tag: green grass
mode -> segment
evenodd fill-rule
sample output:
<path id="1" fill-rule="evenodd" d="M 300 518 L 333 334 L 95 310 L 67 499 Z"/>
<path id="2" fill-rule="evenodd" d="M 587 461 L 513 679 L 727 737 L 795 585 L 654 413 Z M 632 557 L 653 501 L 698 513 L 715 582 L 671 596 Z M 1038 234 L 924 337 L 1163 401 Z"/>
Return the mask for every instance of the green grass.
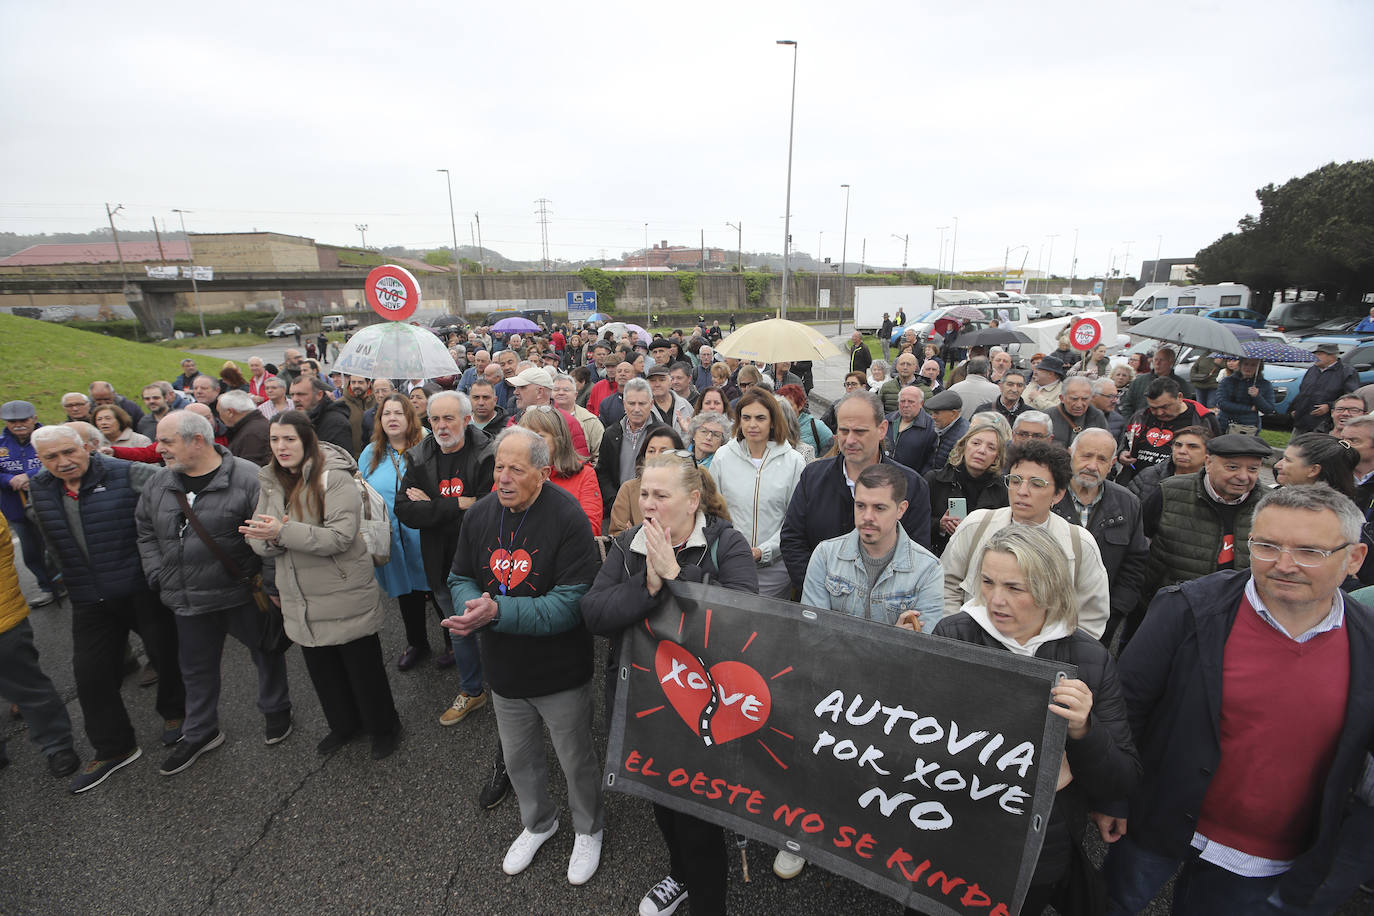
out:
<path id="1" fill-rule="evenodd" d="M 62 395 L 71 391 L 86 391 L 91 380 L 110 381 L 121 394 L 139 403 L 142 386 L 151 381 L 162 379 L 172 381 L 180 371 L 179 360 L 192 354 L 151 344 L 137 343 L 32 319 L 0 314 L 0 339 L 3 343 L 4 358 L 0 363 L 0 401 L 23 399 L 35 404 L 40 422 L 62 422 L 66 417 L 60 405 Z"/>
<path id="2" fill-rule="evenodd" d="M 154 346 L 167 349 L 180 349 L 189 347 L 196 350 L 219 349 L 265 345 L 270 346 L 280 345 L 282 341 L 290 341 L 290 345 L 294 346 L 294 338 L 269 338 L 263 335 L 253 334 L 224 334 L 205 337 L 184 338 L 179 340 L 165 340 L 157 342 Z"/>
<path id="3" fill-rule="evenodd" d="M 1288 445 L 1292 435 L 1291 430 L 1269 429 L 1261 429 L 1260 436 L 1263 440 L 1272 446 L 1278 448 L 1284 448 Z"/>

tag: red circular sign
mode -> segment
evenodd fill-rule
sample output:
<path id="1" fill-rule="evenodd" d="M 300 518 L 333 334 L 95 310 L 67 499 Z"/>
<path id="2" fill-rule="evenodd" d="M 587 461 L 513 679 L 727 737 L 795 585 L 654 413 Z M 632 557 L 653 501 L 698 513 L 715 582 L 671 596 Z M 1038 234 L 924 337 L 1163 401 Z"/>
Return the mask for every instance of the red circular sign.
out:
<path id="1" fill-rule="evenodd" d="M 370 271 L 365 281 L 364 288 L 366 299 L 371 308 L 384 319 L 398 321 L 410 317 L 418 307 L 421 297 L 418 282 L 408 270 L 394 265 L 382 265 Z"/>
<path id="2" fill-rule="evenodd" d="M 1102 329 L 1100 324 L 1097 320 L 1090 318 L 1082 318 L 1073 323 L 1069 331 L 1070 346 L 1074 349 L 1081 351 L 1088 351 L 1098 344 L 1102 337 Z"/>

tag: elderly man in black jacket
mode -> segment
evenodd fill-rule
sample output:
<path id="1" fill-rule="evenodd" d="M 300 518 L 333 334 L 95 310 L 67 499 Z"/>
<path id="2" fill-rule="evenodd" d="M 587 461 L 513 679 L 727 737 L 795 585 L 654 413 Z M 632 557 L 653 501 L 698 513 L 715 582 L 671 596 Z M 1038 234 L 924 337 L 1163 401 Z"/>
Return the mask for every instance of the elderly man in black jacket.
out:
<path id="1" fill-rule="evenodd" d="M 1110 849 L 1106 869 L 1113 913 L 1139 913 L 1182 865 L 1174 891 L 1175 914 L 1333 913 L 1368 875 L 1374 856 L 1374 786 L 1370 750 L 1374 745 L 1374 612 L 1340 592 L 1340 583 L 1359 568 L 1368 548 L 1358 542 L 1363 517 L 1348 499 L 1323 484 L 1275 489 L 1260 502 L 1251 533 L 1251 568 L 1219 572 L 1160 591 L 1138 633 L 1119 661 L 1120 678 L 1145 776 L 1128 804 L 1093 815 Z"/>
<path id="2" fill-rule="evenodd" d="M 886 441 L 888 454 L 897 462 L 919 472 L 928 467 L 931 457 L 939 443 L 931 417 L 923 409 L 926 394 L 922 388 L 912 385 L 901 389 L 898 396 L 898 409 L 886 416 L 888 426 Z"/>
<path id="3" fill-rule="evenodd" d="M 1089 427 L 1074 438 L 1069 450 L 1073 475 L 1064 497 L 1052 509 L 1060 516 L 1087 529 L 1097 542 L 1110 587 L 1110 615 L 1101 640 L 1105 646 L 1110 646 L 1115 630 L 1138 603 L 1148 564 L 1149 543 L 1144 534 L 1140 501 L 1125 488 L 1105 479 L 1114 464 L 1115 440 L 1108 431 Z"/>
<path id="4" fill-rule="evenodd" d="M 352 454 L 353 436 L 348 407 L 344 404 L 333 400 L 331 396 L 332 388 L 317 377 L 297 378 L 290 386 L 290 395 L 296 409 L 306 413 L 315 429 L 320 440 L 335 444 Z"/>
<path id="5" fill-rule="evenodd" d="M 1332 428 L 1331 411 L 1335 401 L 1343 394 L 1352 392 L 1361 385 L 1355 370 L 1341 360 L 1338 344 L 1324 342 L 1315 348 L 1316 365 L 1308 369 L 1300 384 L 1299 391 L 1288 411 L 1293 419 L 1295 433 L 1314 431 L 1323 432 Z"/>

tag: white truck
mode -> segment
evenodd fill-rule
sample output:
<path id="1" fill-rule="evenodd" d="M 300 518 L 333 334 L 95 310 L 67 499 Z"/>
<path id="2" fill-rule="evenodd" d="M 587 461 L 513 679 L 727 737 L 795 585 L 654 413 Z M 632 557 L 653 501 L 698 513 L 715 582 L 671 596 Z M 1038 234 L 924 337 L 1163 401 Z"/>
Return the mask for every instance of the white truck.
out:
<path id="1" fill-rule="evenodd" d="M 1211 308 L 1249 308 L 1251 297 L 1249 287 L 1231 282 L 1210 285 L 1176 286 L 1150 286 L 1136 292 L 1129 307 L 1121 310 L 1121 317 L 1130 325 L 1164 313 L 1169 309 L 1182 306 L 1197 306 Z"/>
<path id="2" fill-rule="evenodd" d="M 898 310 L 904 311 L 908 323 L 914 322 L 917 318 L 934 308 L 934 287 L 926 285 L 918 286 L 857 286 L 854 291 L 854 328 L 867 333 L 875 333 L 881 328 L 884 311 L 895 321 Z"/>

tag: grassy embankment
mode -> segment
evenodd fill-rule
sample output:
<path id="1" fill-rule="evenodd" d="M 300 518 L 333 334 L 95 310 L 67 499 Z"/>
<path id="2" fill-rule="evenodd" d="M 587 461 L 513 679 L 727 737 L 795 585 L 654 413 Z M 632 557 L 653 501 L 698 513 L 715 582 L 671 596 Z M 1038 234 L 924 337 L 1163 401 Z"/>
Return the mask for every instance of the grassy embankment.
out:
<path id="1" fill-rule="evenodd" d="M 181 359 L 192 354 L 151 344 L 138 343 L 31 319 L 0 313 L 0 401 L 19 399 L 34 402 L 40 422 L 60 422 L 66 418 L 59 403 L 63 394 L 70 391 L 85 391 L 90 382 L 97 379 L 111 382 L 119 393 L 138 402 L 142 386 L 155 379 L 173 380 L 179 372 Z"/>

